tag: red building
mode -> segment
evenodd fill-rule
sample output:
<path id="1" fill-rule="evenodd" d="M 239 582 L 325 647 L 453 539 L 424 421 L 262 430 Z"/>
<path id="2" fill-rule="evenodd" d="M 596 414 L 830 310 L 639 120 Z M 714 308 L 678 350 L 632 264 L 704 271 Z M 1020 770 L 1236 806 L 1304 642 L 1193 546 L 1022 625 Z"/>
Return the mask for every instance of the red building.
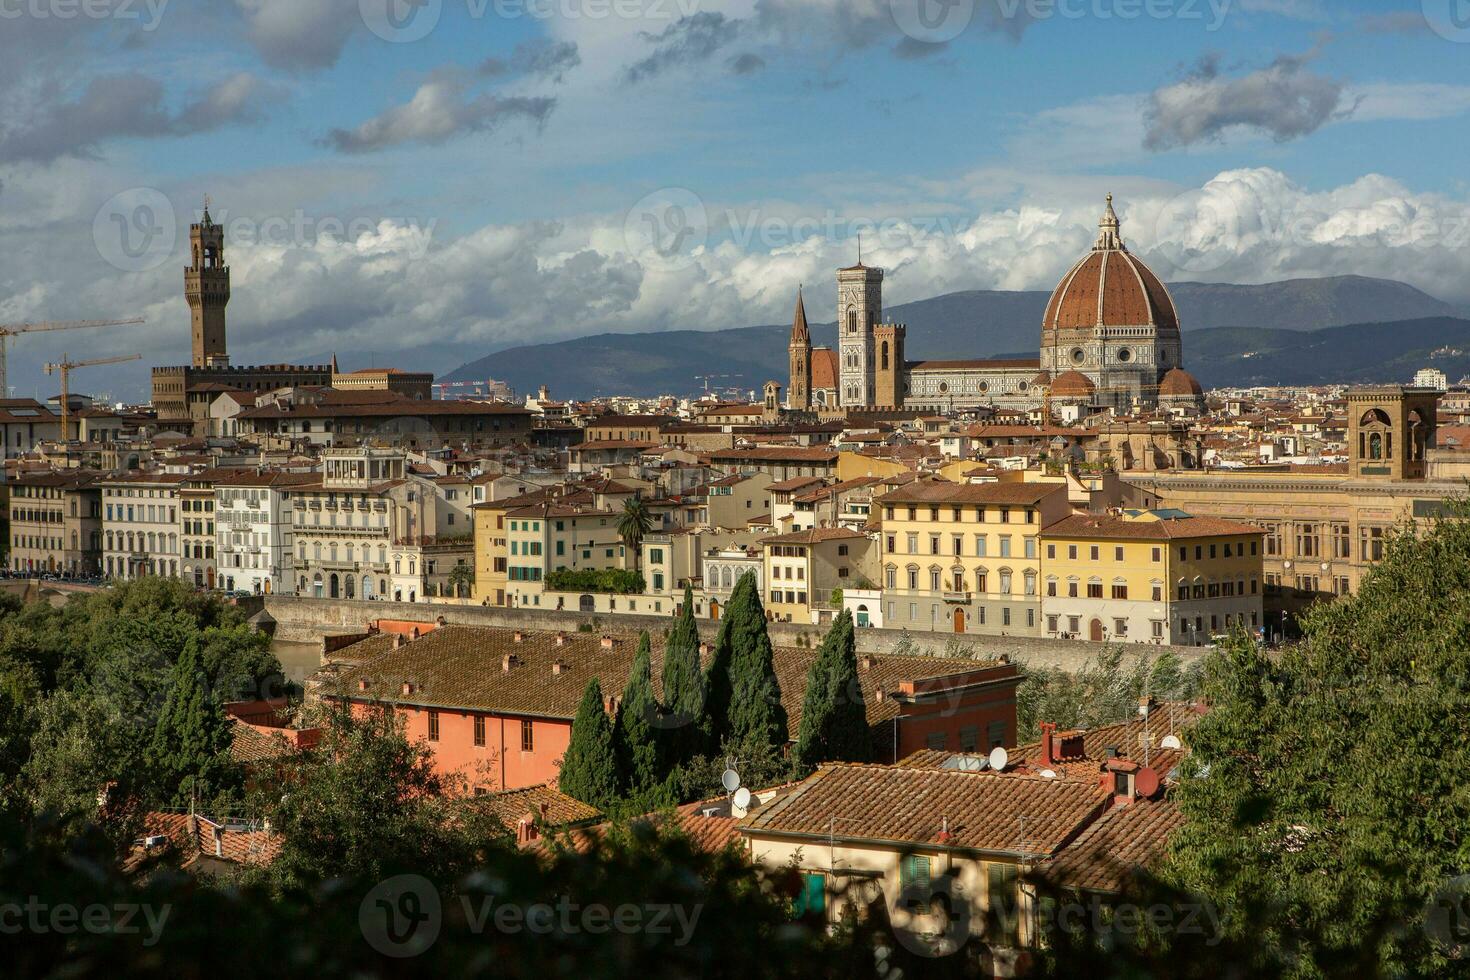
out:
<path id="1" fill-rule="evenodd" d="M 426 740 L 443 775 L 463 777 L 468 789 L 487 792 L 555 782 L 582 695 L 590 677 L 598 678 L 611 710 L 624 687 L 637 646 L 637 637 L 420 624 L 418 638 L 395 622 L 391 632 L 378 632 L 337 649 L 330 657 L 345 664 L 320 687 L 320 696 L 363 706 L 389 704 L 404 717 L 409 738 Z M 863 654 L 859 659 L 861 693 L 879 761 L 895 761 L 923 748 L 973 751 L 1014 743 L 1016 736 L 1016 689 L 1022 678 L 1014 663 Z M 778 647 L 774 661 L 793 740 L 798 733 L 807 674 L 817 651 Z M 654 638 L 652 671 L 657 691 L 662 671 L 662 637 Z"/>

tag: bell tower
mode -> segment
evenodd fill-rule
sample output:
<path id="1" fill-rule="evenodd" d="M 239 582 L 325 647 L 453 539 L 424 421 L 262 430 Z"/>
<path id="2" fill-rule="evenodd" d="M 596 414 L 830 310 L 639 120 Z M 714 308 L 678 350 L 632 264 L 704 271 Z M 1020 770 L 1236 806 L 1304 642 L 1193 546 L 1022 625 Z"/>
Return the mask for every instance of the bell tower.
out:
<path id="1" fill-rule="evenodd" d="M 860 260 L 856 265 L 838 270 L 838 326 L 840 370 L 839 404 L 844 407 L 872 407 L 875 403 L 875 357 L 873 333 L 882 316 L 882 295 L 883 269 L 864 266 Z"/>
<path id="2" fill-rule="evenodd" d="M 230 272 L 224 260 L 224 228 L 212 221 L 207 198 L 200 223 L 191 224 L 190 237 L 192 263 L 185 271 L 185 295 L 191 310 L 192 360 L 195 368 L 228 366 L 229 361 L 226 342 L 225 310 L 230 298 Z"/>
<path id="3" fill-rule="evenodd" d="M 798 411 L 810 411 L 812 398 L 811 383 L 812 349 L 801 289 L 799 287 L 789 348 L 789 384 L 787 402 L 788 408 Z"/>

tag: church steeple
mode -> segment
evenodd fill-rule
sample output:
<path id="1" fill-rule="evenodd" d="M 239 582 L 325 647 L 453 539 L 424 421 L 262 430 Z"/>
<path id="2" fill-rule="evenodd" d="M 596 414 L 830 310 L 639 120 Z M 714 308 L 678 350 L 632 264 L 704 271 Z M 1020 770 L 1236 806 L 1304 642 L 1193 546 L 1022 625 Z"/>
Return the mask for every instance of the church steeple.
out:
<path id="1" fill-rule="evenodd" d="M 789 347 L 789 363 L 790 369 L 787 402 L 788 408 L 799 411 L 808 411 L 811 407 L 812 393 L 811 389 L 812 347 L 801 287 L 799 286 Z"/>
<path id="2" fill-rule="evenodd" d="M 1093 250 L 1125 250 L 1126 248 L 1120 233 L 1120 221 L 1113 207 L 1113 196 L 1110 192 L 1106 198 L 1106 207 L 1103 215 L 1099 222 L 1099 235 Z"/>
<path id="3" fill-rule="evenodd" d="M 791 337 L 791 343 L 809 343 L 810 339 L 807 319 L 804 307 L 802 288 L 799 285 Z"/>

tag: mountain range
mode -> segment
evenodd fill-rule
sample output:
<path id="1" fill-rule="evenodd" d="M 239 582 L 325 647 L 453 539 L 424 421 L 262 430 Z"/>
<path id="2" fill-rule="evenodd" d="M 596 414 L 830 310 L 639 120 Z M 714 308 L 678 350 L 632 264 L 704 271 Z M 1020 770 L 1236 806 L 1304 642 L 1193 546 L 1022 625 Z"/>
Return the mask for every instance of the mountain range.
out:
<path id="1" fill-rule="evenodd" d="M 1205 386 L 1407 380 L 1439 347 L 1470 348 L 1469 313 L 1401 282 L 1357 276 L 1343 276 L 1250 285 L 1178 282 L 1169 285 L 1185 331 L 1185 364 Z M 599 334 L 560 342 L 508 348 L 464 364 L 443 380 L 500 379 L 524 395 L 546 383 L 557 397 L 581 398 L 602 394 L 686 394 L 702 388 L 752 390 L 770 378 L 786 382 L 788 325 L 765 325 L 713 331 L 678 330 L 650 333 Z M 958 292 L 886 308 L 885 317 L 908 325 L 908 356 L 912 359 L 1035 356 L 1048 292 L 975 290 Z M 812 325 L 813 344 L 835 343 L 836 322 Z M 1434 361 L 1455 379 L 1470 369 L 1448 353 Z"/>

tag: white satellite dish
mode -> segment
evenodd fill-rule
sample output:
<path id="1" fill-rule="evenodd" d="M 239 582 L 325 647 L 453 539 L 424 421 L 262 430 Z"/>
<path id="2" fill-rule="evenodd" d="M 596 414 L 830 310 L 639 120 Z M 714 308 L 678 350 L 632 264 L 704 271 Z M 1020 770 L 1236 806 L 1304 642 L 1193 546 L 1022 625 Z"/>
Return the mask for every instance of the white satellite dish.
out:
<path id="1" fill-rule="evenodd" d="M 1042 769 L 1039 774 L 1042 778 L 1053 779 L 1057 778 L 1057 773 L 1053 770 L 1049 769 Z"/>
<path id="2" fill-rule="evenodd" d="M 996 746 L 989 754 L 988 759 L 990 767 L 997 771 L 1003 771 L 1008 764 L 1009 760 L 1007 751 L 1002 746 Z"/>
<path id="3" fill-rule="evenodd" d="M 1164 749 L 1179 749 L 1183 746 L 1180 740 L 1177 736 L 1171 734 L 1164 737 L 1160 743 L 1160 747 Z"/>
<path id="4" fill-rule="evenodd" d="M 740 809 L 748 809 L 751 802 L 751 798 L 752 794 L 748 788 L 742 787 L 735 791 L 733 800 L 734 806 Z"/>
<path id="5" fill-rule="evenodd" d="M 722 785 L 727 792 L 733 792 L 740 787 L 740 776 L 734 769 L 727 769 L 722 773 L 721 780 Z"/>

